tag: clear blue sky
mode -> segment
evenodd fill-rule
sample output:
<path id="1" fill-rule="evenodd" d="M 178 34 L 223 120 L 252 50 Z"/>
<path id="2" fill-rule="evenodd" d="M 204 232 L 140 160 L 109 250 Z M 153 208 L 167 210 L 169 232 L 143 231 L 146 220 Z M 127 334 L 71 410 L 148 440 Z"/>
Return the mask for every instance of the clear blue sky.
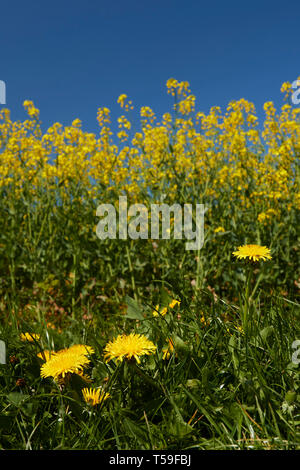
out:
<path id="1" fill-rule="evenodd" d="M 0 79 L 5 81 L 7 89 L 6 105 L 12 112 L 12 119 L 24 119 L 26 115 L 21 104 L 26 99 L 31 99 L 40 110 L 44 130 L 57 120 L 67 126 L 77 117 L 83 121 L 83 129 L 92 132 L 98 132 L 96 117 L 98 107 L 105 106 L 110 108 L 114 117 L 120 116 L 120 109 L 116 102 L 119 95 L 124 92 L 132 99 L 137 110 L 143 105 L 151 107 L 159 116 L 170 109 L 172 102 L 165 88 L 166 80 L 171 77 L 189 81 L 197 100 L 196 108 L 207 113 L 211 106 L 218 105 L 224 109 L 229 101 L 243 97 L 255 103 L 259 116 L 263 116 L 262 105 L 265 101 L 272 100 L 278 105 L 282 104 L 280 86 L 285 81 L 294 81 L 300 74 L 300 43 L 299 39 L 300 19 L 300 0 L 281 1 L 257 0 L 217 0 L 213 1 L 191 0 L 122 0 L 83 0 L 19 1 L 1 3 L 0 11 Z"/>

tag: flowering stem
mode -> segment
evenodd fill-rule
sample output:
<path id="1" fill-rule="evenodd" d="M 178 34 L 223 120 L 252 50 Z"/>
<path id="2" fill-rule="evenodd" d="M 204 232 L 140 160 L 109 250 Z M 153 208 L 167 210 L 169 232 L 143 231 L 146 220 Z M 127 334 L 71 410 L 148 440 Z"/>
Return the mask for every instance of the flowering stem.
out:
<path id="1" fill-rule="evenodd" d="M 250 312 L 250 291 L 251 283 L 253 275 L 253 267 L 254 266 L 250 265 L 247 278 L 246 285 L 245 298 L 245 302 L 243 306 L 242 318 L 243 328 L 245 333 L 248 327 L 248 323 Z"/>
<path id="2" fill-rule="evenodd" d="M 72 318 L 75 319 L 75 300 L 76 282 L 76 250 L 74 254 L 73 252 L 73 270 L 72 289 Z"/>
<path id="3" fill-rule="evenodd" d="M 134 295 L 134 298 L 136 302 L 138 302 L 138 298 L 137 296 L 135 282 L 134 278 L 133 271 L 130 254 L 127 243 L 126 245 L 126 252 L 128 261 L 129 269 L 131 277 L 131 282 Z"/>
<path id="4" fill-rule="evenodd" d="M 257 289 L 260 282 L 263 277 L 263 273 L 260 273 L 257 280 L 254 288 L 251 294 L 250 298 L 254 298 L 253 297 Z"/>
<path id="5" fill-rule="evenodd" d="M 196 291 L 198 291 L 201 285 L 202 288 L 202 272 L 203 270 L 202 266 L 202 262 L 200 258 L 200 248 L 197 253 L 197 266 L 196 283 Z M 201 284 L 200 282 L 201 279 Z"/>

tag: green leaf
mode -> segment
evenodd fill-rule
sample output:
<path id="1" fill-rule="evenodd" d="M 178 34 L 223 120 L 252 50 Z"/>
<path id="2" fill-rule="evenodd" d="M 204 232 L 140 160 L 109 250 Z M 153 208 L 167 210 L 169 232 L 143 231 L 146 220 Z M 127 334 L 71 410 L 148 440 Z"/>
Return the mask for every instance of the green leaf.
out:
<path id="1" fill-rule="evenodd" d="M 36 407 L 33 403 L 29 402 L 30 403 L 23 403 L 21 404 L 21 408 L 24 414 L 28 417 L 33 417 L 36 412 Z"/>
<path id="2" fill-rule="evenodd" d="M 7 397 L 10 403 L 16 406 L 21 406 L 29 397 L 29 395 L 24 394 L 17 392 L 11 392 Z"/>
<path id="3" fill-rule="evenodd" d="M 128 318 L 138 320 L 144 320 L 144 316 L 143 316 L 139 306 L 137 302 L 135 300 L 128 296 L 127 297 L 126 295 L 125 300 L 127 304 L 127 313 L 125 316 Z"/>
<path id="4" fill-rule="evenodd" d="M 288 391 L 285 395 L 285 401 L 289 404 L 291 404 L 296 401 L 297 395 L 298 394 L 294 391 Z"/>
<path id="5" fill-rule="evenodd" d="M 163 307 L 167 307 L 171 301 L 172 300 L 167 290 L 162 286 L 160 290 L 161 306 Z"/>
<path id="6" fill-rule="evenodd" d="M 198 379 L 188 379 L 186 383 L 187 388 L 194 389 L 192 388 L 196 389 L 194 388 L 200 388 L 201 384 L 201 381 Z"/>
<path id="7" fill-rule="evenodd" d="M 141 443 L 148 443 L 149 439 L 149 435 L 147 431 L 143 425 L 139 425 L 135 422 L 130 419 L 126 417 L 123 418 L 123 422 L 124 430 L 128 433 L 130 434 Z"/>
<path id="8" fill-rule="evenodd" d="M 187 352 L 189 351 L 189 347 L 179 336 L 175 334 L 174 337 L 174 345 L 176 352 Z"/>
<path id="9" fill-rule="evenodd" d="M 229 351 L 231 352 L 232 356 L 232 358 L 235 369 L 238 369 L 239 363 L 238 357 L 236 354 L 237 345 L 237 341 L 235 335 L 232 335 L 229 341 Z"/>
<path id="10" fill-rule="evenodd" d="M 179 438 L 182 438 L 194 431 L 194 430 L 191 425 L 190 425 L 184 421 L 182 417 L 177 413 L 173 411 L 168 422 L 168 429 L 170 433 L 171 434 Z"/>
<path id="11" fill-rule="evenodd" d="M 266 327 L 262 330 L 260 332 L 260 336 L 264 342 L 266 341 L 268 337 L 274 330 L 273 326 L 268 326 Z"/>

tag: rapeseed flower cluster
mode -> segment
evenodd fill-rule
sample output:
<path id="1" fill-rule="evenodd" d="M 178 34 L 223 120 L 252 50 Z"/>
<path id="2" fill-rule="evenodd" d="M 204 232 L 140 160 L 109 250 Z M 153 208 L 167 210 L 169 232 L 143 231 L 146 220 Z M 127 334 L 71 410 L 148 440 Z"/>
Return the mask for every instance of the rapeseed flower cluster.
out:
<path id="1" fill-rule="evenodd" d="M 171 204 L 176 198 L 180 181 L 196 184 L 199 194 L 205 194 L 206 200 L 218 201 L 227 193 L 229 200 L 238 201 L 242 211 L 256 204 L 258 221 L 264 223 L 280 216 L 282 209 L 300 208 L 299 181 L 296 177 L 296 157 L 300 150 L 300 109 L 285 103 L 279 112 L 272 101 L 264 104 L 265 120 L 260 132 L 254 104 L 244 99 L 230 102 L 224 112 L 216 105 L 206 114 L 197 109 L 196 98 L 192 93 L 188 82 L 171 78 L 167 82 L 167 92 L 174 101 L 173 109 L 159 118 L 149 106 L 143 106 L 140 111 L 140 128 L 135 133 L 129 117 L 134 105 L 123 92 L 118 99 L 122 113 L 117 119 L 119 129 L 115 137 L 112 130 L 111 113 L 107 107 L 99 108 L 97 115 L 99 135 L 83 131 L 80 119 L 75 119 L 68 127 L 56 122 L 45 132 L 41 131 L 40 112 L 32 101 L 26 100 L 23 105 L 29 117 L 22 122 L 13 122 L 7 109 L 0 110 L 0 187 L 10 189 L 18 199 L 29 182 L 29 192 L 36 198 L 42 188 L 59 188 L 61 198 L 68 197 L 72 186 L 83 185 L 93 199 L 99 195 L 99 188 L 116 189 L 129 195 L 134 200 L 142 200 L 144 194 L 167 189 Z M 292 88 L 286 83 L 281 89 L 288 96 Z"/>

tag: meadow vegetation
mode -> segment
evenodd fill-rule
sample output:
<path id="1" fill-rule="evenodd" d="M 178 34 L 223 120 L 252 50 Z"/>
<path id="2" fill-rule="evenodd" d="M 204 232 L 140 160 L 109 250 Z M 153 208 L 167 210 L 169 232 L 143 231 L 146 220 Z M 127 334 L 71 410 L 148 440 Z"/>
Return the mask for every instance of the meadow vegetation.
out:
<path id="1" fill-rule="evenodd" d="M 291 103 L 291 84 L 283 83 L 283 105 L 278 111 L 272 102 L 265 102 L 265 122 L 259 123 L 253 103 L 243 99 L 229 103 L 225 111 L 215 106 L 206 114 L 197 110 L 196 101 L 188 83 L 169 78 L 167 88 L 171 102 L 170 111 L 159 117 L 147 106 L 141 108 L 139 124 L 130 121 L 133 104 L 124 93 L 118 98 L 121 116 L 117 119 L 118 131 L 113 133 L 109 108 L 98 109 L 99 134 L 84 132 L 79 119 L 64 127 L 58 121 L 43 133 L 39 111 L 31 100 L 23 102 L 28 117 L 22 122 L 12 122 L 8 108 L 0 110 L 0 339 L 6 344 L 6 364 L 0 364 L 0 449 L 154 449 L 300 449 L 300 402 L 299 361 L 293 359 L 293 343 L 300 339 L 299 312 L 300 109 Z M 199 204 L 205 204 L 204 244 L 200 251 L 185 250 L 185 240 L 170 239 L 98 239 L 96 209 L 102 203 L 113 203 L 118 211 L 119 195 L 127 196 L 128 204 Z"/>

